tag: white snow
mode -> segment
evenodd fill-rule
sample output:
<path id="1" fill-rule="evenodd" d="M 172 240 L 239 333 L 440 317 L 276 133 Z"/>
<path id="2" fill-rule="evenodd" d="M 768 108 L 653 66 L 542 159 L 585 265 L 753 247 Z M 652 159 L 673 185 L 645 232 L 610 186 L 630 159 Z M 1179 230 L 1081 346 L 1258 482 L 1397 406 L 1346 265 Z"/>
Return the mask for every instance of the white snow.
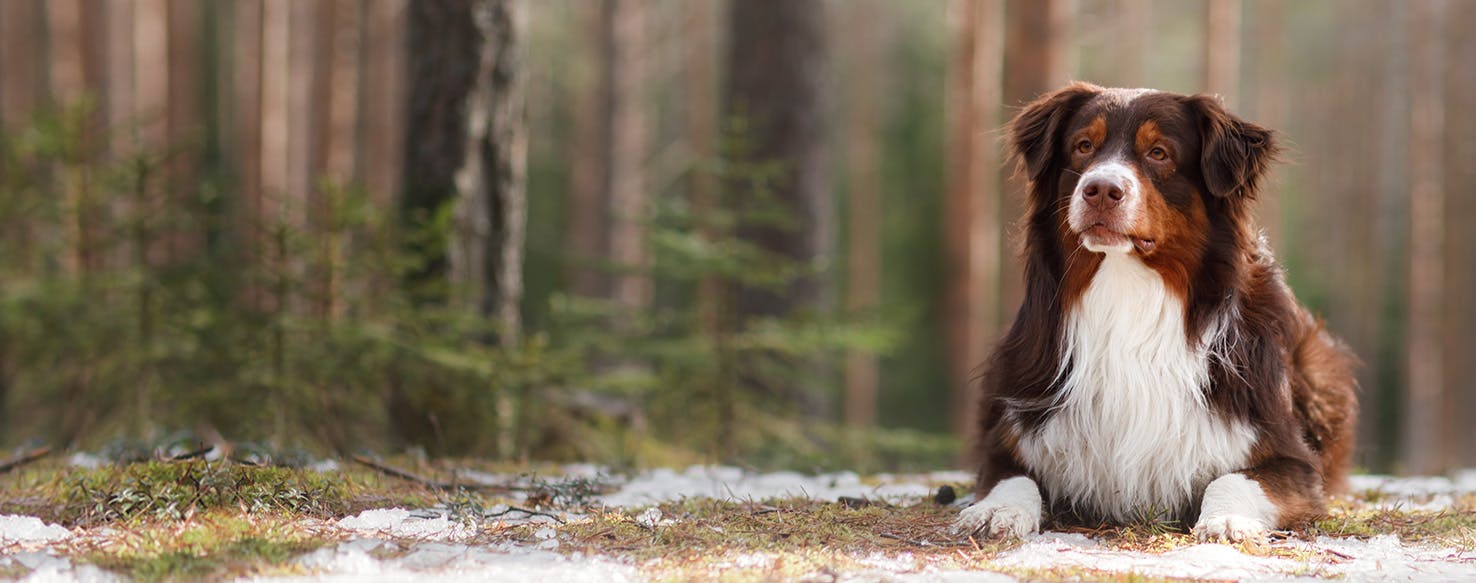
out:
<path id="1" fill-rule="evenodd" d="M 633 566 L 605 558 L 568 557 L 555 553 L 505 545 L 486 547 L 440 543 L 418 543 L 400 557 L 378 558 L 371 554 L 377 547 L 367 547 L 362 542 L 350 541 L 333 548 L 321 549 L 298 559 L 297 564 L 311 574 L 306 577 L 273 577 L 252 579 L 256 581 L 392 582 L 425 580 L 432 575 L 438 583 L 448 582 L 505 580 L 509 581 L 592 582 L 608 581 L 615 582 L 642 580 Z"/>
<path id="2" fill-rule="evenodd" d="M 28 516 L 6 515 L 0 515 L 0 545 L 6 545 L 18 543 L 44 543 L 60 541 L 70 537 L 71 533 L 66 528 L 56 525 L 48 525 L 38 518 Z"/>
<path id="3" fill-rule="evenodd" d="M 74 565 L 69 559 L 48 553 L 36 552 L 21 552 L 0 557 L 0 567 L 18 566 L 31 571 L 19 581 L 25 583 L 77 582 L 82 583 L 111 583 L 123 581 L 121 577 L 91 565 Z"/>
<path id="4" fill-rule="evenodd" d="M 357 515 L 338 520 L 337 526 L 356 535 L 429 540 L 463 540 L 475 534 L 474 530 L 465 524 L 444 517 L 426 518 L 413 515 L 411 511 L 401 508 L 366 510 Z"/>
<path id="5" fill-rule="evenodd" d="M 1407 511 L 1438 511 L 1450 508 L 1458 497 L 1476 493 L 1476 469 L 1456 472 L 1452 476 L 1398 477 L 1382 475 L 1358 475 L 1349 477 L 1349 491 L 1362 494 L 1378 493 L 1374 505 L 1381 508 L 1394 508 Z"/>
<path id="6" fill-rule="evenodd" d="M 806 497 L 824 500 L 834 500 L 842 496 L 889 500 L 927 495 L 931 492 L 930 484 L 936 482 L 971 482 L 974 476 L 961 472 L 938 472 L 921 476 L 880 475 L 873 478 L 876 484 L 866 484 L 855 472 L 839 472 L 808 476 L 796 472 L 752 473 L 731 466 L 692 466 L 681 472 L 665 468 L 648 471 L 628 481 L 617 491 L 601 497 L 600 501 L 611 507 L 635 507 L 692 497 L 703 497 L 730 500 L 759 500 L 783 497 Z"/>

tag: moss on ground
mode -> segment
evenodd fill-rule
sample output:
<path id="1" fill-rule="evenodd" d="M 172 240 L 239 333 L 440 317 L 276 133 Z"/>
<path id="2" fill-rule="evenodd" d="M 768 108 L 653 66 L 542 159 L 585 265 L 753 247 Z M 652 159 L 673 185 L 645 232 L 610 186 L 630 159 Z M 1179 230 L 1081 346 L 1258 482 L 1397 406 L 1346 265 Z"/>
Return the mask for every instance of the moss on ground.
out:
<path id="1" fill-rule="evenodd" d="M 366 509 L 392 506 L 421 507 L 436 504 L 441 494 L 433 488 L 359 468 L 328 472 L 291 468 L 254 466 L 224 461 L 157 461 L 86 468 L 65 466 L 58 463 L 40 464 L 0 479 L 0 512 L 32 515 L 70 526 L 83 526 L 139 519 L 178 520 L 191 513 L 217 509 L 230 509 L 248 513 L 274 512 L 297 516 L 322 517 L 344 516 Z"/>
<path id="2" fill-rule="evenodd" d="M 139 581 L 214 579 L 279 572 L 292 559 L 301 554 L 330 544 L 336 540 L 336 534 L 324 528 L 312 528 L 295 517 L 276 514 L 265 516 L 222 510 L 194 516 L 184 520 L 154 520 L 138 522 L 118 531 L 116 536 L 81 546 L 77 558 L 110 570 L 126 574 Z"/>

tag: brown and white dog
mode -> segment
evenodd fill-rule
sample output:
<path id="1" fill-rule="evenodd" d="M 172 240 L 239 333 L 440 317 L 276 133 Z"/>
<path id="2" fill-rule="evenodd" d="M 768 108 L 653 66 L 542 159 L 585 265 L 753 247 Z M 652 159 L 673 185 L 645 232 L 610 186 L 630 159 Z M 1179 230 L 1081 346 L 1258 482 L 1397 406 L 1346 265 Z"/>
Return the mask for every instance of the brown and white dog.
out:
<path id="1" fill-rule="evenodd" d="M 1272 132 L 1229 114 L 1215 97 L 1133 89 L 1108 89 L 1080 82 L 1036 100 L 1009 125 L 1009 140 L 1031 187 L 1024 227 L 1026 298 L 984 375 L 977 491 L 984 497 L 961 513 L 955 525 L 964 533 L 1015 537 L 1038 531 L 1045 516 L 1091 525 L 1167 517 L 1189 525 L 1200 538 L 1240 541 L 1306 521 L 1324 512 L 1324 493 L 1340 487 L 1348 467 L 1357 408 L 1352 356 L 1295 299 L 1254 221 L 1251 208 L 1264 174 L 1278 153 Z"/>

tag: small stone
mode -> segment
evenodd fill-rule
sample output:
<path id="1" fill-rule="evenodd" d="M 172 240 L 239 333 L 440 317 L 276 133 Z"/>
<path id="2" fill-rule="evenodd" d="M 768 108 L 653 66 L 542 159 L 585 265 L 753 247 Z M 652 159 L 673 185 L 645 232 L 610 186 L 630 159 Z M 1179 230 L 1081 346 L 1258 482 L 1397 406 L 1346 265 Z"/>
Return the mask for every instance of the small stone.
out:
<path id="1" fill-rule="evenodd" d="M 943 485 L 938 488 L 933 500 L 938 504 L 943 505 L 948 505 L 953 503 L 957 498 L 957 494 L 954 488 L 949 485 Z"/>

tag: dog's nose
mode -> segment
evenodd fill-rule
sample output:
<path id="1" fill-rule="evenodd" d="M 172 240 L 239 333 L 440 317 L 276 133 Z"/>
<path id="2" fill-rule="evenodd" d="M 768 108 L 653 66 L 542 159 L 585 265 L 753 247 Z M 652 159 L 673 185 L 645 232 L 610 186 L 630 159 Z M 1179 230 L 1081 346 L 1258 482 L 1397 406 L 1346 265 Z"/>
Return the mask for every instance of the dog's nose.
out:
<path id="1" fill-rule="evenodd" d="M 1081 190 L 1084 201 L 1100 209 L 1109 209 L 1118 206 L 1125 197 L 1125 191 L 1113 181 L 1099 178 L 1090 180 Z"/>

